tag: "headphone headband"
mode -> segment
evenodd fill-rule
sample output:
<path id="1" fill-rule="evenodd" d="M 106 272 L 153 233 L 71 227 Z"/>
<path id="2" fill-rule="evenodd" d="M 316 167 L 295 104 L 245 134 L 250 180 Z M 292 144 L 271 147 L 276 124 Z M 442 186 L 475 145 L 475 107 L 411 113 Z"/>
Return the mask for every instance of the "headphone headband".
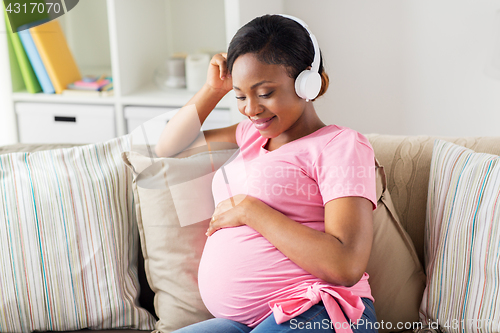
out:
<path id="1" fill-rule="evenodd" d="M 308 27 L 308 25 L 302 20 L 296 17 L 290 15 L 282 14 L 277 14 L 279 15 L 286 18 L 290 19 L 298 23 L 304 27 L 308 33 L 310 37 L 313 44 L 314 50 L 314 57 L 313 62 L 311 65 L 311 71 L 318 73 L 319 73 L 320 57 L 320 52 L 318 43 L 316 38 L 314 34 L 312 34 Z"/>

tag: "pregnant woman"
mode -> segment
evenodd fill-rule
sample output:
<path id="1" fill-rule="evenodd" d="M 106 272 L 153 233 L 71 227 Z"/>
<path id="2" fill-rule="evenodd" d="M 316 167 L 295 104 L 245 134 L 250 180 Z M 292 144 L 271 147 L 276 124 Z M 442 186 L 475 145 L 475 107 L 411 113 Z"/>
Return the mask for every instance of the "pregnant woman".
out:
<path id="1" fill-rule="evenodd" d="M 376 318 L 366 268 L 373 240 L 372 211 L 376 206 L 374 152 L 368 140 L 354 130 L 338 125 L 325 125 L 316 114 L 313 101 L 328 89 L 328 80 L 316 39 L 300 19 L 282 15 L 266 15 L 252 20 L 238 31 L 229 45 L 228 53 L 215 55 L 211 60 L 206 84 L 167 125 L 156 147 L 158 156 L 172 156 L 179 152 L 179 141 L 190 147 L 218 142 L 232 142 L 240 147 L 237 156 L 216 172 L 213 181 L 213 191 L 216 207 L 207 234 L 207 240 L 199 266 L 199 286 L 203 302 L 215 318 L 180 329 L 178 333 L 203 332 L 217 333 L 248 332 L 375 332 Z M 232 88 L 235 92 L 239 111 L 248 118 L 232 126 L 200 132 L 198 127 L 192 125 L 193 118 L 202 123 L 218 103 Z"/>

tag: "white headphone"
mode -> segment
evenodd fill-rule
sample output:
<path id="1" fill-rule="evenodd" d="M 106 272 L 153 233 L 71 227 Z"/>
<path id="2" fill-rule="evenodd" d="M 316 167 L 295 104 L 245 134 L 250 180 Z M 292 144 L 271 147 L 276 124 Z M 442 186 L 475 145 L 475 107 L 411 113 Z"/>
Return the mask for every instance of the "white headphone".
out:
<path id="1" fill-rule="evenodd" d="M 303 26 L 309 34 L 313 44 L 314 48 L 314 57 L 313 62 L 310 70 L 306 69 L 299 74 L 295 81 L 295 90 L 298 96 L 303 99 L 307 101 L 311 100 L 317 97 L 320 91 L 322 83 L 321 76 L 319 73 L 320 57 L 320 52 L 316 37 L 312 34 L 308 28 L 308 25 L 302 20 L 296 17 L 288 15 L 283 14 L 279 14 L 279 15 L 290 19 L 295 21 Z"/>

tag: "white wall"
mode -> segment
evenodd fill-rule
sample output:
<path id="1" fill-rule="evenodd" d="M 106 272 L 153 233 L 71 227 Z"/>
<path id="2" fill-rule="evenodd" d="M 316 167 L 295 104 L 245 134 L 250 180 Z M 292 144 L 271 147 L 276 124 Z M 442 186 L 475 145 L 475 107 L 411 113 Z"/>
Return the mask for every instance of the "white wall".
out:
<path id="1" fill-rule="evenodd" d="M 172 20 L 170 24 L 172 35 L 183 36 L 183 38 L 173 38 L 172 45 L 172 53 L 180 52 L 185 53 L 194 53 L 203 52 L 214 53 L 224 51 L 226 45 L 225 24 L 225 20 L 219 18 L 224 18 L 224 0 L 180 0 L 170 0 L 167 17 Z M 210 26 L 209 30 L 206 26 Z"/>
<path id="2" fill-rule="evenodd" d="M 326 122 L 349 126 L 363 133 L 376 133 L 409 135 L 418 134 L 453 136 L 500 135 L 500 79 L 493 78 L 492 70 L 484 71 L 492 61 L 496 39 L 500 44 L 500 4 L 500 0 L 359 0 L 355 1 L 335 0 L 308 0 L 306 6 L 304 0 L 286 0 L 285 12 L 303 18 L 317 37 L 324 56 L 331 83 L 329 91 L 315 103 L 320 117 Z"/>
<path id="3" fill-rule="evenodd" d="M 268 14 L 279 14 L 284 13 L 284 0 L 254 0 L 250 1 L 246 0 L 225 0 L 226 40 L 228 45 L 239 28 L 256 17 Z M 232 13 L 240 13 L 236 16 Z"/>

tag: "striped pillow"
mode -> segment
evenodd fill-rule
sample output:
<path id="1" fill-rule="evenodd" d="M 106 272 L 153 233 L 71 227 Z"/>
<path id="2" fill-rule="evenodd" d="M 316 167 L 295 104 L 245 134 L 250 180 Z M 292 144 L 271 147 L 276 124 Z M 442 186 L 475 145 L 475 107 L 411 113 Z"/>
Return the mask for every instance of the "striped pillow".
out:
<path id="1" fill-rule="evenodd" d="M 121 159 L 121 152 L 129 149 L 129 138 L 125 136 L 107 142 L 71 148 L 51 150 L 32 153 L 13 153 L 0 156 L 0 332 L 17 332 L 75 330 L 84 328 L 101 329 L 126 327 L 150 330 L 154 329 L 154 319 L 148 312 L 136 305 L 138 290 L 137 268 L 138 234 L 133 211 L 133 195 L 131 185 L 131 176 Z"/>
<path id="2" fill-rule="evenodd" d="M 421 320 L 435 328 L 438 324 L 444 332 L 498 332 L 500 327 L 500 303 L 498 297 L 500 290 L 500 227 L 500 157 L 483 153 L 476 153 L 469 149 L 441 140 L 436 140 L 433 151 L 430 174 L 426 227 L 426 240 L 425 249 L 426 259 L 427 283 L 420 309 Z"/>

